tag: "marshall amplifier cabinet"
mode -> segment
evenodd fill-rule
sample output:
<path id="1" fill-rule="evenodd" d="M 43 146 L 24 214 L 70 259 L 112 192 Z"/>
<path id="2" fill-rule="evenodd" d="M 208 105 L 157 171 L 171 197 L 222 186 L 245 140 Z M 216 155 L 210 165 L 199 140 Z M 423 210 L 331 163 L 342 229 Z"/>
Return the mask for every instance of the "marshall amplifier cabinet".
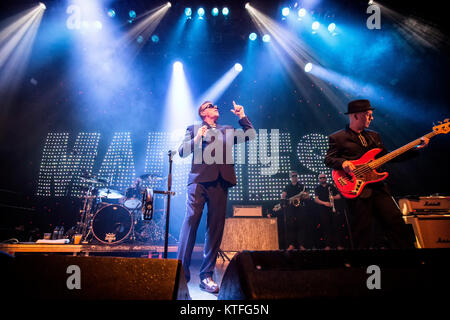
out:
<path id="1" fill-rule="evenodd" d="M 403 215 L 426 214 L 450 214 L 450 196 L 427 196 L 429 197 L 405 198 L 399 199 L 399 206 L 403 214 Z"/>
<path id="2" fill-rule="evenodd" d="M 406 223 L 412 225 L 416 238 L 416 246 L 419 248 L 450 248 L 450 197 L 446 196 L 429 196 L 431 197 L 404 198 L 399 200 L 399 206 L 403 214 L 403 217 Z"/>

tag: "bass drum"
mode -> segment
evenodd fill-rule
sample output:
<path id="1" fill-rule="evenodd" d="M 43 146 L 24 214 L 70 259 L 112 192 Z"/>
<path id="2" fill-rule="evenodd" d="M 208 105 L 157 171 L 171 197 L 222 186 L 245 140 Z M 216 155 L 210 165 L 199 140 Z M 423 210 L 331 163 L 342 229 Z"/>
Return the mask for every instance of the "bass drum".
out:
<path id="1" fill-rule="evenodd" d="M 133 221 L 130 212 L 124 207 L 119 205 L 111 204 L 112 205 L 107 205 L 99 209 L 94 216 L 92 224 L 92 229 L 94 237 L 102 243 L 109 244 L 116 244 L 121 242 L 128 238 L 132 229 L 132 225 Z"/>

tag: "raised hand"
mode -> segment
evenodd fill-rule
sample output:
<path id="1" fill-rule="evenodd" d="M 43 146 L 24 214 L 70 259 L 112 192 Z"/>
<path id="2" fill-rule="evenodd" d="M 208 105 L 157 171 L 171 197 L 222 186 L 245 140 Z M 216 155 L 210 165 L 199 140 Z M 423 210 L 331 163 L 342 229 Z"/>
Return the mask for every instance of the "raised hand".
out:
<path id="1" fill-rule="evenodd" d="M 239 105 L 236 104 L 234 100 L 233 103 L 233 107 L 234 109 L 229 110 L 236 115 L 241 119 L 245 117 L 244 108 L 243 106 Z"/>

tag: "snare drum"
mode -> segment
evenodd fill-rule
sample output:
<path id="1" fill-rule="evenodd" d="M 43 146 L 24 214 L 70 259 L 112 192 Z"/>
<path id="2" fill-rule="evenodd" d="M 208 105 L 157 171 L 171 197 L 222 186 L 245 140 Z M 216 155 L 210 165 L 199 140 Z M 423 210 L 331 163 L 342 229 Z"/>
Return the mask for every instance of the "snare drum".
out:
<path id="1" fill-rule="evenodd" d="M 101 207 L 95 214 L 92 223 L 92 231 L 95 238 L 99 241 L 106 244 L 116 244 L 121 242 L 128 238 L 132 229 L 133 220 L 131 214 L 125 207 L 114 204 Z"/>
<path id="2" fill-rule="evenodd" d="M 127 209 L 131 210 L 140 209 L 142 205 L 142 203 L 140 199 L 133 198 L 129 198 L 125 200 L 123 204 Z"/>

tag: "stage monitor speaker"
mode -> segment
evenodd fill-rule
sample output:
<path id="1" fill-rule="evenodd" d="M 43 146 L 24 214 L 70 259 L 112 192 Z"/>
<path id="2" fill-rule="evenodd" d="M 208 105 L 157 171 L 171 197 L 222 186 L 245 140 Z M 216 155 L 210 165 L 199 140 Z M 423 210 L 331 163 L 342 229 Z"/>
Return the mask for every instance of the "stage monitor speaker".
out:
<path id="1" fill-rule="evenodd" d="M 420 298 L 433 296 L 437 298 L 447 291 L 450 282 L 448 253 L 450 249 L 414 249 L 407 250 L 309 251 L 266 251 L 242 252 L 233 257 L 223 277 L 218 299 L 225 300 L 307 299 L 328 298 L 389 298 L 394 299 L 407 298 L 418 302 Z"/>
<path id="2" fill-rule="evenodd" d="M 404 216 L 405 222 L 412 225 L 416 237 L 416 241 L 417 247 L 422 248 L 450 248 L 450 215 L 433 215 Z"/>
<path id="3" fill-rule="evenodd" d="M 279 249 L 278 237 L 277 218 L 245 218 L 242 217 L 238 218 L 227 218 L 225 222 L 224 232 L 220 249 L 223 251 L 234 251 L 236 252 L 244 250 L 275 250 Z"/>
<path id="4" fill-rule="evenodd" d="M 183 269 L 179 260 L 171 259 L 128 258 L 108 257 L 78 257 L 58 255 L 25 255 L 14 257 L 11 265 L 14 276 L 13 286 L 17 296 L 33 299 L 70 299 L 93 300 L 161 300 L 190 299 Z"/>

